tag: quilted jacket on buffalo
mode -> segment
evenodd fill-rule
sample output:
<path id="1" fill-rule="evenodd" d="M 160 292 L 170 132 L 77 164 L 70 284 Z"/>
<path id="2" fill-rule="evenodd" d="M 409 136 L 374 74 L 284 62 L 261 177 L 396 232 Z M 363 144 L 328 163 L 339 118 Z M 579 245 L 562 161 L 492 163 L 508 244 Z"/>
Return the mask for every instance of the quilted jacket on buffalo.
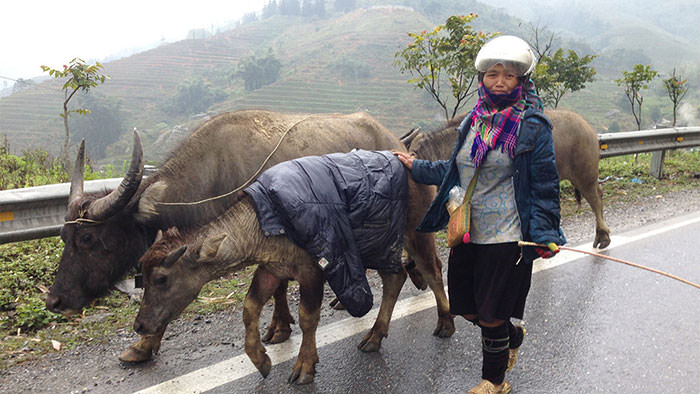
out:
<path id="1" fill-rule="evenodd" d="M 252 198 L 260 225 L 266 236 L 285 235 L 319 261 L 331 288 L 352 316 L 363 316 L 372 308 L 373 298 L 365 273 L 366 268 L 395 272 L 402 269 L 400 264 L 406 220 L 408 190 L 406 170 L 391 152 L 356 150 L 349 153 L 337 153 L 320 156 L 310 156 L 277 164 L 264 172 L 245 190 Z"/>

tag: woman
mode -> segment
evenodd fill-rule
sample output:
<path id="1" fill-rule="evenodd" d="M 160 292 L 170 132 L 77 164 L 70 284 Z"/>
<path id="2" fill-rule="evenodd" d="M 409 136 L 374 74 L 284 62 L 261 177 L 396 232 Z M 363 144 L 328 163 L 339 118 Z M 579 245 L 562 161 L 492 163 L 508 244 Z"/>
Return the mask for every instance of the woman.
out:
<path id="1" fill-rule="evenodd" d="M 418 229 L 425 232 L 439 231 L 450 221 L 446 206 L 451 188 L 460 185 L 466 189 L 476 172 L 475 186 L 471 199 L 470 240 L 451 249 L 448 266 L 448 288 L 451 314 L 461 316 L 482 328 L 482 382 L 471 389 L 469 393 L 508 393 L 512 387 L 504 380 L 505 372 L 515 364 L 518 349 L 523 341 L 526 329 L 512 325 L 510 318 L 522 319 L 526 297 L 530 286 L 533 260 L 538 256 L 548 258 L 556 254 L 565 240 L 560 228 L 559 179 L 556 168 L 550 121 L 543 115 L 541 100 L 536 95 L 529 76 L 535 65 L 535 57 L 528 44 L 515 36 L 500 36 L 486 43 L 477 54 L 475 64 L 479 77 L 478 102 L 458 128 L 459 136 L 449 161 L 431 161 L 415 159 L 406 153 L 393 152 L 411 172 L 414 179 L 421 183 L 439 185 L 438 193 Z M 518 247 L 519 240 L 545 244 L 547 248 Z"/>

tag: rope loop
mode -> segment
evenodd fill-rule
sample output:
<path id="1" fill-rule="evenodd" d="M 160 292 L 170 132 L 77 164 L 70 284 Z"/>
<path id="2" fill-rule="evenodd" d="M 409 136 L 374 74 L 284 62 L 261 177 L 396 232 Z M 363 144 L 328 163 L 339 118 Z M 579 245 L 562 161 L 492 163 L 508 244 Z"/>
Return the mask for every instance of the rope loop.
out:
<path id="1" fill-rule="evenodd" d="M 217 196 L 193 202 L 156 202 L 156 204 L 166 206 L 188 206 L 197 205 L 216 200 L 230 196 L 246 187 L 261 173 L 264 167 L 281 145 L 282 142 L 289 132 L 299 124 L 312 116 L 308 116 L 295 123 L 283 133 L 276 145 L 253 175 L 245 182 L 240 186 L 233 190 L 222 195 Z"/>

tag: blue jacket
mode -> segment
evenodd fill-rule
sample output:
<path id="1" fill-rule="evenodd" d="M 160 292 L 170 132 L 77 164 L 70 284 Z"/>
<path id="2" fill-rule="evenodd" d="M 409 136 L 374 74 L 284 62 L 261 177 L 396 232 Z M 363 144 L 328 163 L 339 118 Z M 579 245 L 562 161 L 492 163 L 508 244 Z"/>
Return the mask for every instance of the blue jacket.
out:
<path id="1" fill-rule="evenodd" d="M 532 108 L 527 108 L 519 129 L 514 157 L 513 184 L 523 240 L 544 244 L 552 242 L 562 246 L 566 241 L 560 227 L 559 178 L 555 161 L 551 122 L 543 113 Z M 457 142 L 449 160 L 433 161 L 414 159 L 412 169 L 412 176 L 418 182 L 426 184 L 439 185 L 437 194 L 417 230 L 425 232 L 433 232 L 444 228 L 449 220 L 449 215 L 445 207 L 449 197 L 449 190 L 460 183 L 458 170 L 455 164 L 455 156 L 464 143 L 470 128 L 471 113 L 458 127 L 459 134 Z M 527 263 L 538 257 L 533 248 L 524 248 L 523 258 Z"/>
<path id="2" fill-rule="evenodd" d="M 406 224 L 408 193 L 408 171 L 391 152 L 357 150 L 349 153 L 336 153 L 320 156 L 309 156 L 277 164 L 264 172 L 245 190 L 252 198 L 261 227 L 267 236 L 284 234 L 317 259 L 323 258 L 321 265 L 329 285 L 352 316 L 362 316 L 372 308 L 373 296 L 365 274 L 366 268 L 392 272 L 401 272 L 401 255 Z"/>

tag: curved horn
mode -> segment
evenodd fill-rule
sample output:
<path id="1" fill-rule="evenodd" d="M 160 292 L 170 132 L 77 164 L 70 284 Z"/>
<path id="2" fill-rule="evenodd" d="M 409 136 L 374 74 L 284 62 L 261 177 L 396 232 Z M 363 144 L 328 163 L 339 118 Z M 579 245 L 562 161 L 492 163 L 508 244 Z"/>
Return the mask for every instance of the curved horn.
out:
<path id="1" fill-rule="evenodd" d="M 168 254 L 168 255 L 165 259 L 162 265 L 164 268 L 168 268 L 172 266 L 173 264 L 179 260 L 181 256 L 185 253 L 187 249 L 187 245 L 183 245 L 176 250 Z"/>
<path id="2" fill-rule="evenodd" d="M 140 184 L 143 174 L 144 163 L 143 162 L 143 154 L 141 142 L 138 132 L 134 128 L 134 144 L 130 168 L 119 186 L 108 195 L 93 202 L 88 209 L 88 217 L 95 220 L 102 220 L 110 217 L 120 210 L 126 205 L 137 190 Z"/>
<path id="3" fill-rule="evenodd" d="M 69 195 L 68 200 L 68 206 L 74 201 L 82 196 L 84 188 L 83 189 L 84 181 L 84 172 L 85 150 L 85 142 L 84 138 L 81 142 L 78 152 L 73 172 L 71 179 L 71 183 Z"/>
<path id="4" fill-rule="evenodd" d="M 412 129 L 401 137 L 400 138 L 401 142 L 409 149 L 410 145 L 416 136 L 417 136 L 420 131 L 420 126 L 419 126 Z"/>

